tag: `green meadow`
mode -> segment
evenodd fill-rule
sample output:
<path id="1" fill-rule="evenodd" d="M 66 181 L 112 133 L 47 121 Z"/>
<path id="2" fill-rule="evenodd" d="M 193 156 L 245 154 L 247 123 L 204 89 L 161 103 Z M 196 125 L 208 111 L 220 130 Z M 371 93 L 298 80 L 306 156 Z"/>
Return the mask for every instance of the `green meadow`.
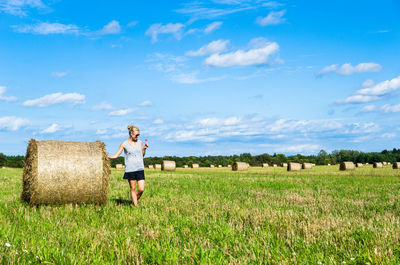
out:
<path id="1" fill-rule="evenodd" d="M 22 184 L 22 169 L 0 168 L 0 264 L 400 264 L 400 170 L 394 170 L 389 167 L 374 169 L 370 166 L 344 172 L 338 170 L 338 166 L 318 166 L 312 169 L 299 172 L 288 172 L 283 168 L 252 168 L 247 172 L 233 172 L 227 168 L 178 169 L 174 172 L 146 171 L 146 188 L 137 208 L 131 206 L 128 183 L 122 179 L 123 171 L 113 169 L 110 181 L 108 201 L 106 206 L 84 205 L 46 205 L 31 207 L 20 200 Z"/>

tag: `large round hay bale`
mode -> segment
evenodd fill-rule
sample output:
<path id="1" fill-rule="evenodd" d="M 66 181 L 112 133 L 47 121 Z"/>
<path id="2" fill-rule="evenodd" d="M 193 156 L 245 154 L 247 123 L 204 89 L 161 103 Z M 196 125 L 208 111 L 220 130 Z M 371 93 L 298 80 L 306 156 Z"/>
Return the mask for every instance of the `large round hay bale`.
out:
<path id="1" fill-rule="evenodd" d="M 192 164 L 192 166 L 190 167 L 195 168 L 199 168 L 199 164 Z"/>
<path id="2" fill-rule="evenodd" d="M 277 167 L 277 164 L 273 164 L 273 167 Z"/>
<path id="3" fill-rule="evenodd" d="M 394 162 L 392 166 L 393 169 L 400 169 L 400 162 Z"/>
<path id="4" fill-rule="evenodd" d="M 306 163 L 302 163 L 302 169 L 312 169 L 313 165 L 312 167 L 312 163 L 308 163 L 304 162 Z"/>
<path id="5" fill-rule="evenodd" d="M 235 162 L 232 167 L 232 171 L 247 171 L 249 167 L 249 164 L 245 162 Z"/>
<path id="6" fill-rule="evenodd" d="M 356 163 L 356 167 L 363 167 L 363 164 L 361 163 Z"/>
<path id="7" fill-rule="evenodd" d="M 342 170 L 354 170 L 355 168 L 355 164 L 353 162 L 349 161 L 344 161 L 346 162 L 342 162 L 340 165 L 339 169 Z"/>
<path id="8" fill-rule="evenodd" d="M 386 166 L 388 163 L 384 161 L 383 163 L 382 161 L 383 166 Z"/>
<path id="9" fill-rule="evenodd" d="M 289 164 L 288 162 L 287 171 L 300 171 L 302 168 L 302 164 L 293 162 L 290 162 Z"/>
<path id="10" fill-rule="evenodd" d="M 281 167 L 287 167 L 289 165 L 286 163 L 281 163 Z"/>
<path id="11" fill-rule="evenodd" d="M 218 165 L 218 168 L 222 168 L 222 165 Z"/>
<path id="12" fill-rule="evenodd" d="M 266 168 L 270 166 L 269 165 L 268 163 L 264 163 L 263 162 L 262 167 Z"/>
<path id="13" fill-rule="evenodd" d="M 164 171 L 175 171 L 176 169 L 176 165 L 175 161 L 173 161 L 163 160 L 162 163 L 162 168 L 160 168 Z"/>
<path id="14" fill-rule="evenodd" d="M 214 168 L 215 166 L 214 165 L 210 165 L 210 168 Z"/>
<path id="15" fill-rule="evenodd" d="M 161 170 L 162 169 L 162 165 L 160 164 L 155 164 L 155 169 Z"/>
<path id="16" fill-rule="evenodd" d="M 150 169 L 154 169 L 154 165 L 148 165 L 149 170 Z"/>
<path id="17" fill-rule="evenodd" d="M 373 168 L 383 168 L 383 163 L 381 162 L 374 162 L 373 164 Z"/>
<path id="18" fill-rule="evenodd" d="M 126 167 L 122 164 L 116 164 L 116 169 L 123 169 Z"/>
<path id="19" fill-rule="evenodd" d="M 21 198 L 32 205 L 43 204 L 87 203 L 106 204 L 107 200 L 108 183 L 110 172 L 110 165 L 105 148 L 105 144 L 99 141 L 93 142 L 80 142 L 49 140 L 38 141 L 32 138 L 28 145 L 25 160 L 25 166 L 23 172 L 23 186 Z"/>
<path id="20" fill-rule="evenodd" d="M 232 167 L 230 164 L 226 166 L 229 168 Z"/>
<path id="21" fill-rule="evenodd" d="M 188 168 L 188 165 L 184 165 L 183 168 Z"/>

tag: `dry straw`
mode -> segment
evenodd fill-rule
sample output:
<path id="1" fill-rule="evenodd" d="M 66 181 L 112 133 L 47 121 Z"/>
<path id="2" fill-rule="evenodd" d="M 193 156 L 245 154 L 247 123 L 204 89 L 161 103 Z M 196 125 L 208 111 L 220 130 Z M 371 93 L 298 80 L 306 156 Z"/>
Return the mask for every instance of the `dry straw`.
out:
<path id="1" fill-rule="evenodd" d="M 162 163 L 162 170 L 165 171 L 175 171 L 176 167 L 176 165 L 175 161 L 173 161 L 163 160 Z"/>
<path id="2" fill-rule="evenodd" d="M 120 164 L 116 164 L 116 169 L 123 169 L 126 167 L 124 165 Z"/>
<path id="3" fill-rule="evenodd" d="M 190 167 L 195 168 L 199 168 L 199 164 L 192 164 L 192 166 Z"/>
<path id="4" fill-rule="evenodd" d="M 222 168 L 222 165 L 218 165 L 218 168 Z"/>
<path id="5" fill-rule="evenodd" d="M 269 168 L 269 164 L 267 163 L 263 163 L 262 166 L 263 167 L 267 168 L 268 166 Z"/>
<path id="6" fill-rule="evenodd" d="M 308 163 L 304 162 L 306 163 L 302 163 L 302 169 L 312 169 L 313 165 L 312 163 Z"/>
<path id="7" fill-rule="evenodd" d="M 161 170 L 162 166 L 161 164 L 155 164 L 155 169 L 157 169 Z"/>
<path id="8" fill-rule="evenodd" d="M 232 170 L 235 171 L 247 171 L 249 167 L 249 164 L 245 162 L 235 162 L 232 167 Z"/>
<path id="9" fill-rule="evenodd" d="M 381 162 L 374 162 L 373 164 L 373 168 L 383 168 L 383 163 Z"/>
<path id="10" fill-rule="evenodd" d="M 356 163 L 356 167 L 363 167 L 363 164 L 361 163 Z"/>
<path id="11" fill-rule="evenodd" d="M 384 161 L 385 162 L 382 162 L 384 166 L 388 165 L 388 163 Z"/>
<path id="12" fill-rule="evenodd" d="M 395 169 L 400 169 L 400 162 L 395 162 L 394 164 L 393 162 L 392 168 Z"/>
<path id="13" fill-rule="evenodd" d="M 154 169 L 154 165 L 148 165 L 149 170 L 150 169 Z"/>
<path id="14" fill-rule="evenodd" d="M 210 168 L 214 168 L 215 166 L 214 165 L 210 165 Z"/>
<path id="15" fill-rule="evenodd" d="M 105 148 L 105 144 L 99 141 L 93 142 L 79 142 L 48 140 L 38 141 L 32 138 L 28 145 L 25 160 L 25 165 L 23 173 L 23 187 L 21 198 L 32 205 L 43 204 L 87 203 L 106 204 L 107 200 L 108 183 L 110 172 L 110 165 Z"/>
<path id="16" fill-rule="evenodd" d="M 344 161 L 346 162 L 342 162 L 340 165 L 339 169 L 344 171 L 345 170 L 353 170 L 355 169 L 355 165 L 354 163 L 349 161 Z"/>
<path id="17" fill-rule="evenodd" d="M 287 167 L 289 165 L 286 163 L 281 163 L 281 167 Z"/>
<path id="18" fill-rule="evenodd" d="M 277 164 L 273 164 L 273 167 L 277 167 Z"/>
<path id="19" fill-rule="evenodd" d="M 184 165 L 183 168 L 188 168 L 188 165 Z"/>
<path id="20" fill-rule="evenodd" d="M 302 164 L 293 162 L 290 162 L 289 164 L 288 162 L 287 171 L 300 171 L 302 168 Z"/>

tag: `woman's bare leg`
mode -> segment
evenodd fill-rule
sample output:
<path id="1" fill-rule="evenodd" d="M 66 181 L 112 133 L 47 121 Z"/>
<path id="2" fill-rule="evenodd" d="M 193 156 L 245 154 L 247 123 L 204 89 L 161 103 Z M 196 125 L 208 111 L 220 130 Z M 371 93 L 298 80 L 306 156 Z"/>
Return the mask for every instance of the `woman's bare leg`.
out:
<path id="1" fill-rule="evenodd" d="M 138 190 L 136 194 L 137 198 L 138 201 L 139 199 L 143 193 L 144 191 L 145 184 L 145 180 L 139 180 L 138 183 Z"/>
<path id="2" fill-rule="evenodd" d="M 135 206 L 137 206 L 138 196 L 137 198 L 136 191 L 136 181 L 134 180 L 128 180 L 129 182 L 130 188 L 130 192 L 134 207 Z"/>

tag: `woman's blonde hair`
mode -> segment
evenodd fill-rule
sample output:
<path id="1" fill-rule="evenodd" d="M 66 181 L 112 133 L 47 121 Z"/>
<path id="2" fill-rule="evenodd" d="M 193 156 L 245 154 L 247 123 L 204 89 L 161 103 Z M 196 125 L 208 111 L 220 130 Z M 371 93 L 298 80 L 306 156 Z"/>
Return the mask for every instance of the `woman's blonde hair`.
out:
<path id="1" fill-rule="evenodd" d="M 139 131 L 139 128 L 133 125 L 130 125 L 127 127 L 129 131 L 129 134 L 134 131 Z"/>

